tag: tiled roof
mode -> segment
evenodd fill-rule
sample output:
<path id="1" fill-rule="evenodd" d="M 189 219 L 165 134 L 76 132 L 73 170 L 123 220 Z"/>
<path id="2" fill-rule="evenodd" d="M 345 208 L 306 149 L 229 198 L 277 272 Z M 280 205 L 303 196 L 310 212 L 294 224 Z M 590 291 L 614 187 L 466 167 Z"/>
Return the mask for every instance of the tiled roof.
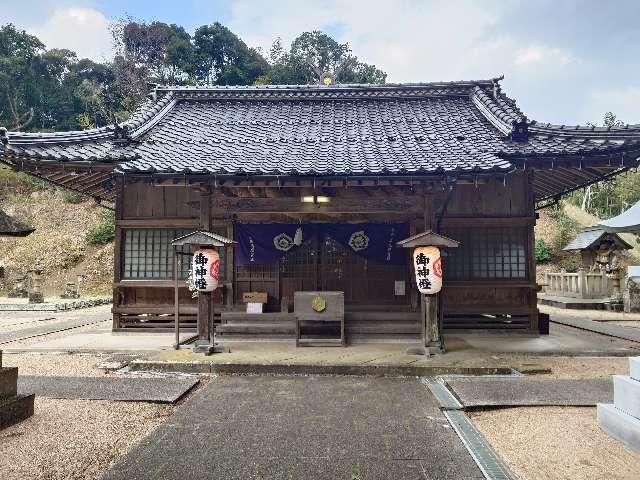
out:
<path id="1" fill-rule="evenodd" d="M 572 251 L 586 249 L 595 245 L 603 236 L 607 236 L 618 244 L 618 247 L 622 249 L 631 249 L 633 247 L 615 233 L 608 233 L 603 229 L 595 227 L 590 227 L 578 233 L 575 239 L 568 244 L 563 250 L 566 251 Z"/>
<path id="2" fill-rule="evenodd" d="M 443 172 L 507 172 L 515 166 L 515 159 L 604 154 L 629 151 L 635 154 L 640 151 L 640 126 L 611 129 L 559 126 L 528 121 L 513 101 L 501 92 L 498 79 L 463 82 L 373 85 L 210 87 L 158 87 L 148 101 L 124 124 L 80 132 L 33 134 L 0 131 L 4 146 L 0 146 L 0 158 L 9 161 L 24 158 L 63 163 L 106 163 L 123 172 L 291 175 L 367 175 L 424 174 Z"/>

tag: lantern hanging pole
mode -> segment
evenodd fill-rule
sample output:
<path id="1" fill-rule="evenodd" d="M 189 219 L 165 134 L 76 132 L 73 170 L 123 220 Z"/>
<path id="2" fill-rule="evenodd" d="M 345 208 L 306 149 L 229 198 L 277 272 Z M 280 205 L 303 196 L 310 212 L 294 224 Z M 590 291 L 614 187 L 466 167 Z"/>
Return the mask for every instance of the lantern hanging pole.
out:
<path id="1" fill-rule="evenodd" d="M 180 334 L 179 317 L 179 304 L 178 273 L 179 271 L 178 266 L 179 256 L 177 250 L 177 246 L 174 246 L 174 260 L 173 265 L 174 287 L 174 320 L 175 338 L 175 342 L 174 349 L 178 350 L 180 347 L 180 342 L 179 338 Z"/>

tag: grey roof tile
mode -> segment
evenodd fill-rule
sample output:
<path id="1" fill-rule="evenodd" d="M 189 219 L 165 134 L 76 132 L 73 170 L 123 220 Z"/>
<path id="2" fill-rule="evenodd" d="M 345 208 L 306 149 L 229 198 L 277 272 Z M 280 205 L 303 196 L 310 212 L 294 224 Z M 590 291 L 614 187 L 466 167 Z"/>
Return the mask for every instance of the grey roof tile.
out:
<path id="1" fill-rule="evenodd" d="M 111 162 L 119 171 L 136 172 L 296 175 L 407 174 L 443 172 L 507 171 L 512 168 L 511 160 L 518 157 L 584 155 L 640 149 L 640 126 L 628 126 L 617 129 L 561 126 L 528 121 L 513 101 L 503 94 L 496 80 L 398 85 L 278 86 L 241 87 L 161 87 L 124 124 L 86 131 L 45 134 L 8 133 L 0 152 L 5 158 L 29 157 L 60 162 L 79 161 Z M 518 140 L 514 135 L 519 125 L 528 129 L 528 138 Z"/>

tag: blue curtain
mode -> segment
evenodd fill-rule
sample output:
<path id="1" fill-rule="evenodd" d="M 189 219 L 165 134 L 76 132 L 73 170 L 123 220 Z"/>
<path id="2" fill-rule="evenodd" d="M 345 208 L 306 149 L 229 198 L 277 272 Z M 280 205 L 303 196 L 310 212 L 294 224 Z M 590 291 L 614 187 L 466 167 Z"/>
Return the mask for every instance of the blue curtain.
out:
<path id="1" fill-rule="evenodd" d="M 350 224 L 338 223 L 316 224 L 246 224 L 238 223 L 235 227 L 235 238 L 238 243 L 235 250 L 236 265 L 265 264 L 273 263 L 287 253 L 293 251 L 300 246 L 302 242 L 327 235 L 354 253 L 367 259 L 390 264 L 404 264 L 406 260 L 406 255 L 402 248 L 396 247 L 396 242 L 408 237 L 409 228 L 407 223 L 370 223 Z"/>

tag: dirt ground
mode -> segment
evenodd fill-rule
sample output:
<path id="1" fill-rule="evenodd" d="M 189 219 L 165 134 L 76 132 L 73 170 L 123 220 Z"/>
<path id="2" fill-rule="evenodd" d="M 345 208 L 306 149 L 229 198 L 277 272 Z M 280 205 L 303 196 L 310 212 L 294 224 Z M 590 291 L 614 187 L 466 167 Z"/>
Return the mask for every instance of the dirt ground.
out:
<path id="1" fill-rule="evenodd" d="M 596 422 L 596 408 L 560 407 L 523 407 L 483 411 L 469 413 L 472 421 L 518 477 L 522 480 L 584 480 L 588 479 L 627 480 L 637 480 L 640 476 L 640 455 L 633 452 L 601 431 Z"/>
<path id="2" fill-rule="evenodd" d="M 34 416 L 21 423 L 0 431 L 0 471 L 2 480 L 21 480 L 32 479 L 63 480 L 98 479 L 108 467 L 159 424 L 171 413 L 172 408 L 148 403 L 137 403 L 36 398 Z"/>

